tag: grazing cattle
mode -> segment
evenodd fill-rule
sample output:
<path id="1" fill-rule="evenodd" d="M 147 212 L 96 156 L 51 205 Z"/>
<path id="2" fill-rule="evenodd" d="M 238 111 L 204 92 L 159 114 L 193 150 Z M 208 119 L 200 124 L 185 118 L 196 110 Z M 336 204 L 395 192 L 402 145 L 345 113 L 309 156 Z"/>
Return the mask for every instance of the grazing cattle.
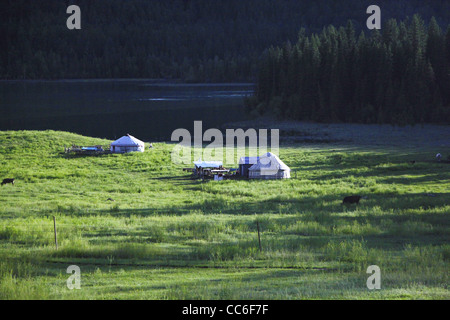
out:
<path id="1" fill-rule="evenodd" d="M 6 178 L 5 180 L 4 178 L 1 184 L 3 186 L 5 184 L 12 183 L 10 184 L 14 185 L 14 179 L 10 178 Z"/>
<path id="2" fill-rule="evenodd" d="M 343 204 L 348 204 L 359 203 L 360 199 L 364 197 L 360 196 L 357 196 L 353 195 L 354 196 L 346 196 L 343 200 Z"/>

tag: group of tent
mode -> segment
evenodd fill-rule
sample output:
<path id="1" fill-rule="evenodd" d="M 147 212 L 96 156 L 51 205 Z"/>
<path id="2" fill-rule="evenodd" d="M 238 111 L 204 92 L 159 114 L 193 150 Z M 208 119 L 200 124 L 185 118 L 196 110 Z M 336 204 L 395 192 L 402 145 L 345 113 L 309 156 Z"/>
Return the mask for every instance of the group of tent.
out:
<path id="1" fill-rule="evenodd" d="M 270 152 L 268 152 L 259 157 L 241 157 L 239 163 L 239 174 L 244 177 L 251 179 L 285 179 L 290 178 L 290 168 L 277 156 Z M 202 161 L 200 160 L 193 163 L 198 168 L 219 168 L 223 165 L 221 161 Z"/>
<path id="2" fill-rule="evenodd" d="M 290 178 L 290 168 L 277 156 L 270 152 L 268 152 L 259 157 L 241 157 L 239 163 L 239 174 L 250 179 L 283 179 Z M 128 134 L 111 143 L 111 153 L 124 153 L 137 151 L 140 152 L 144 152 L 145 148 L 144 142 Z M 193 162 L 197 168 L 219 168 L 223 165 L 221 161 L 199 161 Z"/>

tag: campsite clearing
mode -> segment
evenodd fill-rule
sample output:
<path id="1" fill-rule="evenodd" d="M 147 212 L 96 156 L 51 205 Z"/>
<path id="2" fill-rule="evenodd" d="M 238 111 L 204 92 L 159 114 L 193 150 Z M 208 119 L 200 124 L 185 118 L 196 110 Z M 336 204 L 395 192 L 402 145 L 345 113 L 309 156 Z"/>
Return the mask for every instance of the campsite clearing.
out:
<path id="1" fill-rule="evenodd" d="M 448 274 L 450 253 L 449 238 L 449 216 L 450 164 L 435 161 L 436 152 L 448 155 L 448 149 L 431 146 L 400 146 L 292 143 L 280 146 L 280 159 L 298 173 L 297 178 L 274 180 L 232 180 L 219 183 L 189 179 L 183 167 L 170 163 L 172 144 L 155 143 L 151 152 L 134 152 L 121 155 L 111 154 L 100 157 L 65 157 L 59 153 L 65 145 L 108 145 L 111 141 L 85 137 L 65 132 L 3 131 L 0 135 L 0 178 L 15 178 L 15 187 L 0 189 L 0 298 L 5 299 L 345 299 L 449 299 Z M 366 269 L 372 264 L 381 268 L 382 290 L 368 290 Z M 66 268 L 77 264 L 81 270 L 81 290 L 68 290 Z M 355 193 L 368 196 L 358 204 L 341 205 L 344 196 Z M 53 215 L 58 229 L 58 250 L 54 244 Z M 261 231 L 261 252 L 258 245 L 257 221 Z M 436 132 L 442 132 L 442 127 L 436 126 Z"/>

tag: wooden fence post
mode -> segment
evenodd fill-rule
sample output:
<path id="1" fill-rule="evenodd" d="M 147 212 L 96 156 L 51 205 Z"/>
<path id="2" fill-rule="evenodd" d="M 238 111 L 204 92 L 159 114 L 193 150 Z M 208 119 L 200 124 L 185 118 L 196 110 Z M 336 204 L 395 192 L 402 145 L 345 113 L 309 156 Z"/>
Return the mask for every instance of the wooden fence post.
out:
<path id="1" fill-rule="evenodd" d="M 58 248 L 57 237 L 56 224 L 56 220 L 55 216 L 53 216 L 54 228 L 54 235 L 55 241 L 56 251 Z"/>
<path id="2" fill-rule="evenodd" d="M 259 222 L 258 220 L 256 221 L 258 234 L 258 239 L 260 252 L 262 252 L 261 240 L 260 235 L 260 231 Z"/>

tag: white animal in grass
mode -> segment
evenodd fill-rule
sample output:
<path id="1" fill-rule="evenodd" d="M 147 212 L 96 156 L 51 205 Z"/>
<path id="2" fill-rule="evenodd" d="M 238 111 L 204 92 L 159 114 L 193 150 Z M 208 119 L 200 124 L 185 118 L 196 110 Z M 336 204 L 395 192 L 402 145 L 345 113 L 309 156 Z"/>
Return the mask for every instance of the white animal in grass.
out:
<path id="1" fill-rule="evenodd" d="M 440 163 L 442 156 L 440 153 L 437 153 L 436 156 L 437 161 L 439 161 Z"/>

